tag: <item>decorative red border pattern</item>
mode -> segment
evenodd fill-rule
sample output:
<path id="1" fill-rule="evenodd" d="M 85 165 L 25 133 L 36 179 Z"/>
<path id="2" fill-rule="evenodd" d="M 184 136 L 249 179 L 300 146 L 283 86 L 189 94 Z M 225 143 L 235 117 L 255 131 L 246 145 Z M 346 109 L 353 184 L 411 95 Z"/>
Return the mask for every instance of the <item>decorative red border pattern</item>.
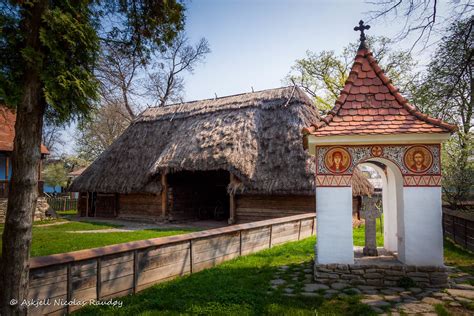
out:
<path id="1" fill-rule="evenodd" d="M 326 173 L 322 174 L 317 172 L 318 168 L 318 148 L 324 147 L 327 148 L 338 147 L 347 150 L 348 147 L 365 147 L 369 146 L 379 147 L 382 151 L 380 155 L 373 155 L 373 151 L 371 150 L 372 157 L 380 157 L 389 160 L 398 165 L 398 162 L 394 161 L 388 157 L 383 156 L 386 147 L 397 146 L 402 146 L 407 147 L 407 150 L 415 146 L 421 146 L 428 150 L 426 144 L 399 145 L 379 144 L 375 145 L 367 145 L 359 146 L 361 145 L 331 146 L 317 146 L 316 149 L 315 161 L 316 167 L 316 187 L 349 187 L 352 185 L 351 181 L 352 173 Z M 441 174 L 427 174 L 425 173 L 417 174 L 410 172 L 409 174 L 401 170 L 402 174 L 404 187 L 437 187 L 441 186 Z M 405 164 L 405 156 L 400 157 L 400 163 Z M 441 166 L 441 155 L 437 157 L 439 166 Z M 430 168 L 434 162 L 435 157 L 432 157 Z M 439 152 L 441 152 L 441 146 L 439 143 L 438 146 Z M 353 158 L 348 150 L 351 160 Z M 350 165 L 355 164 L 352 160 Z M 410 171 L 409 168 L 405 167 Z"/>
<path id="2" fill-rule="evenodd" d="M 351 181 L 352 175 L 317 175 L 316 178 L 316 185 L 319 187 L 350 187 L 351 185 Z"/>
<path id="3" fill-rule="evenodd" d="M 403 178 L 404 186 L 409 187 L 416 187 L 420 186 L 427 187 L 432 187 L 441 186 L 441 175 L 405 175 Z"/>

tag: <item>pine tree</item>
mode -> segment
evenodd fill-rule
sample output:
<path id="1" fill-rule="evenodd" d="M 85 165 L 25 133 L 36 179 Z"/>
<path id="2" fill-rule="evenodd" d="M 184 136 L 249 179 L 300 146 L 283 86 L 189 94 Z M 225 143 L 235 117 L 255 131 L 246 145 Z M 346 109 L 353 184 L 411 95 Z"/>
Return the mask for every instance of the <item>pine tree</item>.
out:
<path id="1" fill-rule="evenodd" d="M 169 44 L 183 27 L 184 19 L 184 6 L 175 0 L 161 1 L 137 0 L 96 1 L 88 0 L 44 0 L 14 1 L 2 1 L 0 15 L 0 97 L 7 106 L 16 108 L 17 116 L 12 164 L 12 176 L 2 243 L 0 305 L 2 315 L 18 315 L 27 313 L 26 307 L 20 304 L 10 305 L 10 300 L 15 299 L 20 302 L 27 298 L 28 290 L 29 255 L 32 235 L 32 219 L 37 197 L 38 167 L 44 116 L 58 124 L 88 116 L 98 98 L 98 83 L 94 75 L 94 69 L 102 42 L 112 41 L 119 44 L 123 51 L 137 56 L 145 63 L 152 52 Z"/>

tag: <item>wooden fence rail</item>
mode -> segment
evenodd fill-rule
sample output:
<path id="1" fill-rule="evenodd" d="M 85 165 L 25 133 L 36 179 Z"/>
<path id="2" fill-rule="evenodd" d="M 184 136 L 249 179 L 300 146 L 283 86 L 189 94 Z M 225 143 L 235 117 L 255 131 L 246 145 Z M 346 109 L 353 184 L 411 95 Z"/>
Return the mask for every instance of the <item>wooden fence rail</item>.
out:
<path id="1" fill-rule="evenodd" d="M 64 197 L 49 197 L 48 196 L 47 201 L 51 208 L 55 211 L 56 211 L 77 210 L 78 200 L 79 199 L 72 199 L 66 196 L 62 196 Z"/>
<path id="2" fill-rule="evenodd" d="M 80 305 L 69 305 L 53 304 L 61 300 L 78 303 L 91 300 L 104 300 L 138 292 L 155 284 L 212 267 L 225 261 L 291 241 L 296 241 L 315 234 L 315 213 L 310 213 L 287 217 L 243 224 L 174 236 L 151 239 L 133 242 L 30 259 L 30 280 L 29 299 L 37 301 L 49 300 L 49 305 L 28 308 L 30 315 L 56 314 L 64 314 L 80 308 Z"/>
<path id="3" fill-rule="evenodd" d="M 470 251 L 474 251 L 474 214 L 468 214 L 447 209 L 443 209 L 443 226 L 444 236 L 449 238 L 462 247 Z"/>

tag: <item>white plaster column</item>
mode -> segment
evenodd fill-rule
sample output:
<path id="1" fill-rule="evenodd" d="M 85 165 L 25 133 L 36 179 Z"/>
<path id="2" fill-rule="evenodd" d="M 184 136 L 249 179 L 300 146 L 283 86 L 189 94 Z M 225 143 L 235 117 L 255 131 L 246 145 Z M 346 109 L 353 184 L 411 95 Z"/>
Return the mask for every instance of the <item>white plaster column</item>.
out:
<path id="1" fill-rule="evenodd" d="M 398 234 L 399 236 L 398 227 L 398 216 L 399 200 L 398 196 L 401 195 L 402 186 L 398 187 L 397 186 L 396 176 L 393 171 L 389 168 L 387 168 L 387 173 L 386 182 L 387 188 L 385 196 L 387 205 L 387 214 L 384 213 L 384 248 L 389 251 L 394 252 L 398 252 Z"/>
<path id="2" fill-rule="evenodd" d="M 316 263 L 321 264 L 337 263 L 346 264 L 354 264 L 352 225 L 352 187 L 316 187 L 317 230 Z"/>
<path id="3" fill-rule="evenodd" d="M 382 182 L 382 195 L 383 217 L 384 246 L 384 249 L 393 252 L 398 252 L 398 242 L 397 235 L 398 231 L 397 216 L 397 184 L 394 172 L 388 166 L 386 171 L 388 175 L 386 175 L 384 170 L 375 164 L 370 163 L 364 164 L 377 171 L 381 178 Z"/>
<path id="4" fill-rule="evenodd" d="M 404 263 L 409 265 L 428 266 L 443 266 L 443 245 L 442 222 L 442 214 L 441 187 L 404 187 L 404 220 Z"/>

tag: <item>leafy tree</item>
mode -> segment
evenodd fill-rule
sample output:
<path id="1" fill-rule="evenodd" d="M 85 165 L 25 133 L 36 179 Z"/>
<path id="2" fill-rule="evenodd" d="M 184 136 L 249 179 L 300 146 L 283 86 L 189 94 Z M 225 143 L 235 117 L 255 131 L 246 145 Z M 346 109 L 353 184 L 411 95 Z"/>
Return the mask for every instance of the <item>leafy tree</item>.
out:
<path id="1" fill-rule="evenodd" d="M 413 96 L 413 102 L 422 110 L 442 119 L 456 123 L 460 126 L 460 133 L 467 135 L 473 126 L 473 113 L 474 99 L 473 95 L 474 77 L 474 66 L 473 62 L 474 56 L 474 34 L 473 29 L 474 21 L 474 17 L 453 24 L 446 31 L 447 34 L 442 40 L 431 61 L 428 66 L 427 72 L 422 79 L 422 83 L 419 88 Z M 466 139 L 459 139 L 459 142 L 464 142 Z"/>
<path id="2" fill-rule="evenodd" d="M 359 42 L 351 44 L 344 48 L 342 54 L 338 55 L 333 51 L 323 51 L 318 53 L 310 51 L 306 51 L 306 57 L 297 60 L 290 72 L 284 80 L 285 84 L 290 84 L 294 83 L 300 86 L 313 98 L 318 109 L 324 112 L 331 109 L 340 93 L 348 76 L 359 45 Z M 390 47 L 393 43 L 387 38 L 383 37 L 368 37 L 368 43 L 375 57 L 385 70 L 387 74 L 402 91 L 409 92 L 408 89 L 412 87 L 410 84 L 416 76 L 412 70 L 416 64 L 409 51 L 394 50 Z"/>
<path id="3" fill-rule="evenodd" d="M 474 22 L 474 16 L 454 23 L 446 29 L 446 34 L 435 53 L 426 73 L 413 96 L 413 103 L 423 111 L 441 119 L 458 124 L 459 130 L 446 145 L 443 159 L 444 177 L 443 188 L 446 200 L 455 208 L 463 207 L 461 202 L 469 198 L 469 193 L 474 187 L 474 168 L 473 163 L 470 159 L 473 147 L 472 129 L 473 125 L 474 91 L 474 50 L 473 46 L 474 40 L 473 26 Z"/>
<path id="4" fill-rule="evenodd" d="M 44 115 L 60 124 L 76 118 L 87 117 L 98 99 L 99 83 L 93 72 L 100 49 L 100 41 L 121 43 L 122 49 L 145 60 L 156 50 L 171 42 L 178 32 L 182 30 L 184 7 L 175 0 L 159 1 L 135 0 L 120 1 L 64 0 L 32 0 L 28 1 L 3 1 L 0 5 L 0 56 L 0 96 L 8 106 L 17 108 L 14 149 L 12 156 L 12 176 L 2 243 L 0 305 L 2 315 L 27 314 L 27 306 L 8 304 L 12 298 L 22 301 L 27 298 L 28 286 L 28 267 L 33 213 L 37 198 L 38 165 L 40 158 L 40 148 Z"/>
<path id="5" fill-rule="evenodd" d="M 464 140 L 458 138 L 466 136 L 459 133 L 452 137 L 449 141 L 444 144 L 443 149 L 442 162 L 443 170 L 442 168 L 443 179 L 442 183 L 443 195 L 444 200 L 454 209 L 469 209 L 469 205 L 465 202 L 473 198 L 472 191 L 474 187 L 474 162 L 469 158 L 473 150 L 473 144 L 472 139 Z"/>
<path id="6" fill-rule="evenodd" d="M 59 162 L 49 164 L 44 168 L 43 173 L 43 179 L 45 183 L 55 188 L 56 186 L 65 187 L 67 186 L 68 178 L 67 170 L 65 169 L 64 164 L 60 162 Z"/>

